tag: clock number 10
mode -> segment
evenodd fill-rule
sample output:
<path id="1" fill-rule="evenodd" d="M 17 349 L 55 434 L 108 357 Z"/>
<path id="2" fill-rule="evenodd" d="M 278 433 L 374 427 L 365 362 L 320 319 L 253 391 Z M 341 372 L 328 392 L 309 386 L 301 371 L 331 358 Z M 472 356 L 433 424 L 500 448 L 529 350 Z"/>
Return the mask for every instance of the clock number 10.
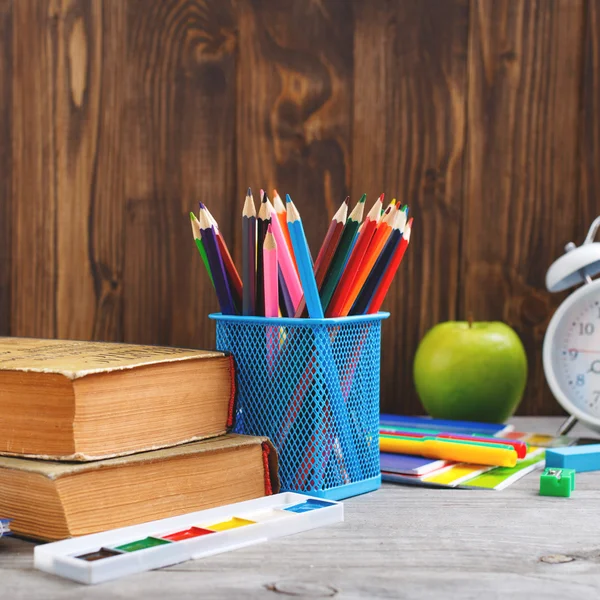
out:
<path id="1" fill-rule="evenodd" d="M 579 323 L 579 335 L 582 336 L 586 335 L 589 336 L 593 335 L 595 331 L 595 327 L 593 323 Z"/>

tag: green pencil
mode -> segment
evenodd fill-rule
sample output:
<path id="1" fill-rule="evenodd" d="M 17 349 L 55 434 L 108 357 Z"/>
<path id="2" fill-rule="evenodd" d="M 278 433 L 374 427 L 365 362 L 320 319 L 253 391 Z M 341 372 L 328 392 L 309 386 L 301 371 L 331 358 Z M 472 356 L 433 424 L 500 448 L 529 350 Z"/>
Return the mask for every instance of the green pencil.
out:
<path id="1" fill-rule="evenodd" d="M 324 280 L 320 293 L 320 298 L 323 310 L 325 312 L 334 293 L 352 247 L 360 225 L 363 215 L 366 198 L 366 194 L 363 195 L 347 219 L 342 235 Z"/>
<path id="2" fill-rule="evenodd" d="M 192 211 L 190 214 L 192 229 L 196 245 L 213 286 L 214 288 L 214 283 L 207 256 L 201 238 L 199 221 Z"/>

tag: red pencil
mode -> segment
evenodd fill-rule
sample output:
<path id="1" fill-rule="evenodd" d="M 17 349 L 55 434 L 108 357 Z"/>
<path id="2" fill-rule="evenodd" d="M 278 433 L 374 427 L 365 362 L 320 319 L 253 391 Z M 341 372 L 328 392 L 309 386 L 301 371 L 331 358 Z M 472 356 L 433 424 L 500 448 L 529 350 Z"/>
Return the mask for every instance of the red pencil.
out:
<path id="1" fill-rule="evenodd" d="M 388 291 L 395 274 L 402 260 L 410 241 L 411 232 L 413 219 L 411 218 L 405 227 L 401 242 L 398 246 L 394 255 L 388 267 L 372 297 L 371 301 L 367 310 L 367 314 L 373 314 L 378 312 Z"/>
<path id="2" fill-rule="evenodd" d="M 333 217 L 314 264 L 314 270 L 316 282 L 319 290 L 319 292 L 340 240 L 343 232 L 347 217 L 349 197 L 347 197 Z M 306 305 L 303 297 L 294 316 L 298 318 L 302 316 Z"/>
<path id="3" fill-rule="evenodd" d="M 337 285 L 333 296 L 327 308 L 326 317 L 336 317 L 340 316 L 343 305 L 358 271 L 360 265 L 376 230 L 381 214 L 382 201 L 380 196 L 375 203 L 363 223 L 357 239 L 341 277 Z"/>

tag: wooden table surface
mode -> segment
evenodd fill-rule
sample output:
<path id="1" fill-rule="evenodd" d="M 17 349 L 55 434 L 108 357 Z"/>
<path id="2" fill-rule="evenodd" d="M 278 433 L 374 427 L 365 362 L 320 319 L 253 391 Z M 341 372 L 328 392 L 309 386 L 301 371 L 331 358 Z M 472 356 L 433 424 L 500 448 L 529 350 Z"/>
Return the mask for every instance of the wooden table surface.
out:
<path id="1" fill-rule="evenodd" d="M 248 548 L 94 586 L 86 586 L 33 570 L 33 543 L 13 538 L 0 539 L 0 598 L 11 600 L 46 598 L 59 599 L 140 598 L 265 599 L 281 597 L 394 598 L 536 599 L 598 599 L 600 591 L 600 472 L 577 474 L 577 489 L 570 499 L 539 497 L 539 471 L 529 475 L 502 492 L 428 489 L 385 484 L 380 491 L 345 501 L 345 523 Z M 514 422 L 520 430 L 555 433 L 561 418 L 515 418 Z M 580 426 L 572 434 L 593 436 Z"/>

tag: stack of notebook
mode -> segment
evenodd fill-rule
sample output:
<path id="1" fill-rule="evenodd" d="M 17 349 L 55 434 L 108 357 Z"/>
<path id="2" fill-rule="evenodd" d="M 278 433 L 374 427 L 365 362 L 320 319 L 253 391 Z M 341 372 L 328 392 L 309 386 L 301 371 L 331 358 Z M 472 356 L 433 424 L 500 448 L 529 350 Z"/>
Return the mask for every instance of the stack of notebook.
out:
<path id="1" fill-rule="evenodd" d="M 545 448 L 571 445 L 576 440 L 564 436 L 556 437 L 515 431 L 512 425 L 431 419 L 426 417 L 408 417 L 383 414 L 380 419 L 380 434 L 385 435 L 413 435 L 471 437 L 480 439 L 491 438 L 515 442 L 524 449 L 514 466 L 506 467 L 476 464 L 472 462 L 458 462 L 405 454 L 381 452 L 382 477 L 384 481 L 432 487 L 459 487 L 502 490 L 535 469 L 543 468 Z"/>
<path id="2" fill-rule="evenodd" d="M 54 540 L 150 521 L 267 495 L 278 491 L 276 452 L 266 438 L 228 434 L 234 412 L 235 386 L 233 358 L 220 352 L 119 344 L 14 338 L 0 338 L 0 516 L 10 518 L 12 532 L 37 539 Z"/>

